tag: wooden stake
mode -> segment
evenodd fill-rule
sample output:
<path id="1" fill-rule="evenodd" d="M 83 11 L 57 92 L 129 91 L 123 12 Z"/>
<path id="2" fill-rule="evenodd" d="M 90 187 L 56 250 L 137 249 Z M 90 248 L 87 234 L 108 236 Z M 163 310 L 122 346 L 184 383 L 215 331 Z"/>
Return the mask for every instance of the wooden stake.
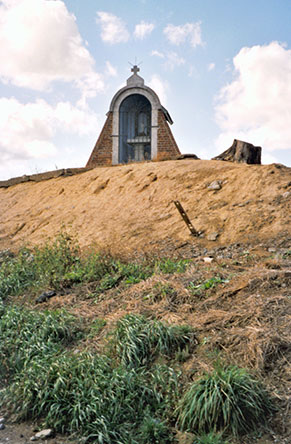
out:
<path id="1" fill-rule="evenodd" d="M 174 201 L 173 201 L 176 207 L 187 226 L 191 234 L 195 236 L 199 236 L 199 234 L 192 224 L 186 212 L 183 208 L 181 204 L 178 200 Z"/>

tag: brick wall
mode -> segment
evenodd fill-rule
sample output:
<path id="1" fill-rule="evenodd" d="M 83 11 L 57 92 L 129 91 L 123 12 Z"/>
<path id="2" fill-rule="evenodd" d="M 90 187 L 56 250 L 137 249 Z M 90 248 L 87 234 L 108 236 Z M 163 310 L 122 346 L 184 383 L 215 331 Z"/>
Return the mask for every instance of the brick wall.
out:
<path id="1" fill-rule="evenodd" d="M 108 116 L 98 139 L 85 168 L 93 168 L 102 165 L 112 165 L 112 126 L 113 114 L 111 111 Z M 157 155 L 157 160 L 175 159 L 177 156 L 181 154 L 175 140 L 164 114 L 160 109 L 158 112 L 158 132 Z"/>
<path id="2" fill-rule="evenodd" d="M 173 135 L 171 130 L 166 120 L 164 113 L 160 109 L 158 112 L 158 137 L 157 156 L 157 160 L 175 159 L 179 155 L 181 154 Z"/>
<path id="3" fill-rule="evenodd" d="M 99 137 L 97 141 L 90 157 L 86 165 L 86 168 L 91 168 L 95 167 L 99 165 L 112 165 L 112 127 L 113 113 L 109 112 L 105 123 Z"/>

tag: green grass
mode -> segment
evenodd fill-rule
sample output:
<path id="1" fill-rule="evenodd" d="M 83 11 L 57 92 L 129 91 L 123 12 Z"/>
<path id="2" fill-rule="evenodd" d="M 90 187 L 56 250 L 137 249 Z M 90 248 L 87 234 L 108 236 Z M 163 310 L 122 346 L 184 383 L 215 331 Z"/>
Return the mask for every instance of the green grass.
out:
<path id="1" fill-rule="evenodd" d="M 57 290 L 79 284 L 96 281 L 96 289 L 94 294 L 98 295 L 105 291 L 120 285 L 128 286 L 146 279 L 155 273 L 179 273 L 185 271 L 189 261 L 185 260 L 159 259 L 141 260 L 134 262 L 121 261 L 108 256 L 93 252 L 82 254 L 77 242 L 66 233 L 62 232 L 55 239 L 47 241 L 44 245 L 31 248 L 22 248 L 15 257 L 7 256 L 0 265 L 0 297 L 4 300 L 9 296 L 27 293 L 35 293 L 49 288 Z"/>
<path id="2" fill-rule="evenodd" d="M 40 359 L 36 357 L 15 378 L 13 383 L 7 391 L 4 398 L 20 419 L 29 419 L 44 418 L 45 426 L 52 427 L 57 431 L 71 433 L 78 431 L 85 438 L 90 438 L 102 443 L 123 442 L 126 436 L 133 434 L 132 442 L 139 443 L 134 438 L 134 430 L 138 431 L 146 414 L 157 415 L 163 410 L 163 398 L 151 387 L 150 380 L 152 375 L 145 370 L 126 369 L 121 366 L 112 369 L 112 361 L 107 356 L 96 356 L 89 353 L 81 353 L 77 355 L 66 353 L 53 357 Z"/>
<path id="3" fill-rule="evenodd" d="M 170 326 L 158 321 L 151 321 L 140 315 L 128 314 L 118 322 L 113 341 L 119 358 L 123 365 L 133 367 L 148 365 L 158 353 L 169 357 L 179 350 L 184 349 L 186 345 L 189 345 L 194 337 L 194 333 L 189 326 Z"/>
<path id="4" fill-rule="evenodd" d="M 156 365 L 149 367 L 136 367 L 124 366 L 117 357 L 113 359 L 105 354 L 94 354 L 87 351 L 80 352 L 72 347 L 83 336 L 80 322 L 65 311 L 47 312 L 37 312 L 17 307 L 1 308 L 0 329 L 1 340 L 0 347 L 0 364 L 2 379 L 6 386 L 1 392 L 0 406 L 5 405 L 19 420 L 42 419 L 44 426 L 53 427 L 56 431 L 64 433 L 77 433 L 84 437 L 99 443 L 120 443 L 139 444 L 147 441 L 166 443 L 171 435 L 168 423 L 179 395 L 179 375 L 167 365 Z M 93 322 L 90 328 L 99 332 L 105 322 L 98 320 Z M 172 344 L 174 348 L 179 334 Z"/>
<path id="5" fill-rule="evenodd" d="M 178 421 L 181 429 L 199 433 L 206 433 L 219 431 L 237 436 L 257 429 L 260 424 L 265 424 L 267 416 L 274 411 L 274 406 L 265 389 L 249 374 L 245 370 L 234 366 L 224 368 L 217 365 L 215 370 L 211 373 L 207 373 L 198 380 L 192 384 L 182 399 L 179 406 L 179 417 Z"/>
<path id="6" fill-rule="evenodd" d="M 74 317 L 64 310 L 37 312 L 20 308 L 15 306 L 7 307 L 5 310 L 3 305 L 0 311 L 0 377 L 6 379 L 17 373 L 27 366 L 34 357 L 53 356 L 61 352 L 67 346 L 78 340 L 82 335 L 82 327 L 80 322 Z"/>
<path id="7" fill-rule="evenodd" d="M 93 252 L 82 254 L 77 243 L 66 234 L 61 233 L 57 238 L 40 247 L 22 249 L 16 257 L 6 256 L 0 266 L 0 407 L 4 406 L 18 418 L 42 421 L 43 426 L 52 427 L 58 432 L 77 434 L 99 444 L 166 444 L 174 442 L 173 429 L 175 423 L 181 429 L 197 434 L 193 444 L 227 444 L 222 438 L 223 434 L 240 435 L 256 429 L 275 410 L 264 388 L 244 370 L 234 367 L 224 368 L 217 366 L 214 372 L 203 376 L 192 384 L 182 397 L 183 385 L 187 384 L 188 377 L 176 369 L 194 353 L 195 333 L 189 326 L 174 326 L 136 314 L 128 314 L 118 321 L 103 348 L 98 346 L 99 353 L 93 352 L 89 345 L 92 338 L 96 341 L 106 324 L 105 319 L 95 319 L 89 325 L 64 310 L 46 311 L 36 311 L 7 304 L 13 300 L 10 296 L 22 294 L 34 296 L 38 292 L 48 289 L 58 290 L 90 282 L 90 287 L 97 298 L 106 291 L 120 286 L 123 290 L 154 275 L 186 272 L 190 260 L 162 259 L 153 258 L 130 262 Z M 149 297 L 154 303 L 165 298 L 176 301 L 176 290 L 168 283 L 158 281 Z M 198 284 L 190 283 L 190 290 L 195 294 L 199 294 L 225 282 L 219 275 Z"/>

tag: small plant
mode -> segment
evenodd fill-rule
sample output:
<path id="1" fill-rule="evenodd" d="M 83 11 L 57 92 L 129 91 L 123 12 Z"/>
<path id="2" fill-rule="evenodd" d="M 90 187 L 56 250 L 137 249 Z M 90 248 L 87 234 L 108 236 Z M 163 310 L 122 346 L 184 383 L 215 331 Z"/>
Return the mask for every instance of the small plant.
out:
<path id="1" fill-rule="evenodd" d="M 190 282 L 188 288 L 191 292 L 191 293 L 195 295 L 199 295 L 204 291 L 215 287 L 219 284 L 220 284 L 228 282 L 228 280 L 223 279 L 219 276 L 214 276 L 216 277 L 213 277 L 200 284 L 196 285 L 192 282 Z"/>
<path id="2" fill-rule="evenodd" d="M 171 434 L 167 425 L 161 420 L 148 415 L 144 419 L 140 426 L 139 443 L 142 444 L 165 444 L 171 442 Z"/>
<path id="3" fill-rule="evenodd" d="M 168 258 L 169 259 L 164 259 L 156 262 L 155 267 L 156 271 L 162 273 L 166 274 L 181 273 L 185 272 L 190 261 L 186 259 L 175 260 Z"/>
<path id="4" fill-rule="evenodd" d="M 154 303 L 159 302 L 165 299 L 170 303 L 174 302 L 178 293 L 176 291 L 170 284 L 161 282 L 157 282 L 154 286 L 152 291 L 144 297 L 144 299 Z"/>
<path id="5" fill-rule="evenodd" d="M 96 336 L 100 334 L 103 329 L 106 325 L 106 320 L 102 319 L 96 319 L 90 324 L 90 328 L 89 333 L 86 337 L 91 338 Z"/>
<path id="6" fill-rule="evenodd" d="M 145 263 L 124 263 L 117 261 L 112 260 L 109 268 L 106 273 L 102 277 L 96 289 L 96 293 L 99 294 L 105 291 L 118 286 L 122 282 L 126 285 L 130 285 L 135 284 L 141 281 L 146 279 L 152 275 L 153 271 L 151 267 Z"/>
<path id="7" fill-rule="evenodd" d="M 287 259 L 291 257 L 291 250 L 287 250 L 283 255 L 283 259 Z"/>
<path id="8" fill-rule="evenodd" d="M 193 332 L 189 326 L 168 326 L 158 321 L 152 321 L 148 320 L 142 316 L 130 314 L 120 320 L 117 325 L 114 336 L 114 341 L 116 349 L 121 361 L 124 365 L 133 367 L 147 365 L 157 353 L 169 356 L 179 349 L 183 349 L 186 345 L 190 343 L 193 336 Z"/>
<path id="9" fill-rule="evenodd" d="M 220 431 L 239 435 L 257 429 L 259 424 L 264 424 L 268 415 L 274 411 L 274 406 L 264 388 L 244 370 L 234 366 L 232 367 L 222 368 L 217 364 L 216 369 L 211 373 L 206 374 L 197 381 L 193 383 L 180 402 L 179 411 L 179 417 L 178 421 L 182 429 L 199 433 L 206 433 Z"/>
<path id="10" fill-rule="evenodd" d="M 194 439 L 193 444 L 229 444 L 224 440 L 222 438 L 222 437 L 221 433 L 210 432 L 209 434 L 204 434 Z"/>

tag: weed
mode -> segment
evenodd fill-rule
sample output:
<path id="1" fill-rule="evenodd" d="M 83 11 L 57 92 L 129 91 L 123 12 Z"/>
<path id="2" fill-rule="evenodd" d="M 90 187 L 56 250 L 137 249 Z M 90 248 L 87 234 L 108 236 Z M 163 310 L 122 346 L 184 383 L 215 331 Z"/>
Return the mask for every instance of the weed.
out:
<path id="1" fill-rule="evenodd" d="M 194 439 L 194 440 L 193 444 L 229 444 L 224 440 L 223 439 L 221 433 L 210 432 L 209 434 L 204 434 Z"/>
<path id="2" fill-rule="evenodd" d="M 90 329 L 89 333 L 87 337 L 94 337 L 100 334 L 100 333 L 106 325 L 106 320 L 102 319 L 95 319 L 90 325 Z"/>
<path id="3" fill-rule="evenodd" d="M 114 341 L 117 353 L 121 361 L 124 365 L 133 367 L 146 365 L 151 362 L 154 356 L 159 353 L 169 356 L 179 349 L 183 349 L 186 345 L 190 343 L 193 336 L 193 332 L 189 326 L 168 326 L 158 321 L 151 321 L 139 315 L 128 314 L 118 322 L 114 337 Z"/>
<path id="4" fill-rule="evenodd" d="M 149 444 L 147 443 L 156 444 L 163 444 L 170 443 L 172 437 L 168 427 L 164 422 L 159 419 L 153 417 L 148 415 L 144 419 L 140 426 L 139 441 L 142 444 Z"/>
<path id="5" fill-rule="evenodd" d="M 190 262 L 188 259 L 172 260 L 174 259 L 167 258 L 169 259 L 164 259 L 156 262 L 155 264 L 155 268 L 156 272 L 158 272 L 166 274 L 181 273 L 185 272 Z"/>
<path id="6" fill-rule="evenodd" d="M 21 371 L 23 367 L 27 365 L 34 356 L 51 356 L 59 353 L 68 344 L 80 338 L 82 332 L 80 323 L 76 322 L 76 318 L 71 315 L 64 310 L 60 310 L 49 312 L 36 312 L 11 306 L 2 311 L 2 315 L 0 318 L 0 331 L 1 335 L 0 348 L 0 375 L 6 378 Z"/>
<path id="7" fill-rule="evenodd" d="M 197 381 L 193 383 L 182 399 L 179 408 L 179 417 L 178 421 L 182 429 L 200 433 L 206 433 L 220 431 L 230 433 L 234 435 L 242 434 L 257 428 L 259 424 L 265 423 L 267 415 L 274 411 L 274 406 L 264 388 L 244 370 L 234 366 L 225 368 L 217 365 L 215 370 L 211 373 L 206 374 Z"/>
<path id="8" fill-rule="evenodd" d="M 169 284 L 168 283 L 156 282 L 153 288 L 153 291 L 145 296 L 144 299 L 154 303 L 159 302 L 165 299 L 170 303 L 171 303 L 176 300 L 177 293 L 175 289 Z"/>
<path id="9" fill-rule="evenodd" d="M 138 444 L 142 442 L 167 442 L 170 436 L 167 421 L 179 396 L 178 385 L 179 376 L 170 368 L 165 365 L 157 365 L 149 369 L 142 367 L 136 368 L 120 365 L 112 357 L 84 352 L 73 353 L 64 347 L 79 338 L 80 328 L 75 318 L 64 311 L 38 313 L 16 307 L 1 308 L 0 329 L 1 335 L 0 352 L 1 360 L 0 365 L 6 386 L 1 392 L 0 408 L 3 405 L 20 420 L 43 418 L 45 426 L 52 427 L 58 432 L 67 433 L 77 432 L 87 439 L 103 444 L 116 443 Z M 91 330 L 99 332 L 104 325 L 104 320 L 98 320 L 91 325 Z M 176 332 L 174 341 L 182 342 L 186 339 L 184 333 L 178 341 L 179 334 Z M 157 338 L 154 343 L 158 347 Z"/>
<path id="10" fill-rule="evenodd" d="M 196 285 L 192 282 L 190 282 L 188 288 L 192 294 L 196 295 L 200 295 L 203 291 L 213 288 L 220 284 L 228 282 L 228 280 L 223 279 L 219 276 L 215 276 L 207 280 L 200 284 Z"/>
<path id="11" fill-rule="evenodd" d="M 74 355 L 67 353 L 63 353 L 54 357 L 34 357 L 28 366 L 24 367 L 22 371 L 17 374 L 11 386 L 7 389 L 3 400 L 10 409 L 16 413 L 18 419 L 29 419 L 44 418 L 44 425 L 63 433 L 70 433 L 78 431 L 83 437 L 100 443 L 109 444 L 113 442 L 129 442 L 139 444 L 139 440 L 128 441 L 128 436 L 161 436 L 166 427 L 159 417 L 164 405 L 163 396 L 154 390 L 149 383 L 153 376 L 143 369 L 138 370 L 121 367 L 112 368 L 111 359 L 105 356 L 95 356 L 89 353 L 81 353 Z M 147 415 L 157 419 L 157 426 L 153 427 L 144 419 Z"/>
<path id="12" fill-rule="evenodd" d="M 287 250 L 283 255 L 283 259 L 287 259 L 291 257 L 291 250 Z"/>
<path id="13" fill-rule="evenodd" d="M 135 284 L 141 281 L 146 279 L 152 275 L 153 271 L 150 265 L 143 263 L 123 263 L 119 261 L 112 260 L 109 268 L 107 272 L 101 279 L 96 289 L 96 294 L 99 294 L 105 291 L 118 286 L 122 282 L 126 285 L 130 285 Z"/>

